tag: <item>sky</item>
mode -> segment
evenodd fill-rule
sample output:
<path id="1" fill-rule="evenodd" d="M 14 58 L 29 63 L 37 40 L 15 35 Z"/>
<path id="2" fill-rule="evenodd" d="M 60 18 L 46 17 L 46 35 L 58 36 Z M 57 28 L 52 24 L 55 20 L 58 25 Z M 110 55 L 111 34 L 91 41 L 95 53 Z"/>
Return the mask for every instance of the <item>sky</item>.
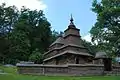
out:
<path id="1" fill-rule="evenodd" d="M 64 31 L 68 26 L 70 22 L 69 23 L 71 13 L 73 15 L 74 23 L 76 26 L 76 27 L 80 29 L 80 36 L 81 34 L 82 38 L 88 40 L 86 41 L 90 41 L 90 36 L 89 32 L 92 27 L 96 21 L 96 14 L 91 11 L 92 5 L 92 1 L 94 0 L 0 0 L 0 4 L 4 2 L 8 5 L 7 6 L 15 5 L 19 10 L 21 7 L 22 6 L 27 6 L 25 7 L 29 8 L 33 10 L 35 9 L 39 10 L 43 10 L 46 17 L 51 24 L 52 31 L 53 30 L 60 31 Z"/>

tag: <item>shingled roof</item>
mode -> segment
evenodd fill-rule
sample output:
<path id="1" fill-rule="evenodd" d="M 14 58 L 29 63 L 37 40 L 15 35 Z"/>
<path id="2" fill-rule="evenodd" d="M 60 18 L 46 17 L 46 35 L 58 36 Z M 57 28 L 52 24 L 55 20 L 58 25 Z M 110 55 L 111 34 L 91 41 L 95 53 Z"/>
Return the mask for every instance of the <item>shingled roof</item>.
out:
<path id="1" fill-rule="evenodd" d="M 59 54 L 53 56 L 43 60 L 46 61 L 60 56 L 68 53 L 70 54 L 74 54 L 86 56 L 91 56 L 92 57 L 94 56 L 85 52 L 71 51 L 73 50 L 67 50 Z"/>
<path id="2" fill-rule="evenodd" d="M 53 42 L 50 46 L 50 47 L 56 44 L 64 44 L 64 40 L 62 36 L 60 36 L 56 39 L 57 40 Z"/>
<path id="3" fill-rule="evenodd" d="M 60 50 L 69 46 L 74 47 L 85 49 L 88 49 L 86 47 L 73 44 L 67 44 L 66 42 L 66 44 L 58 48 L 55 48 L 48 51 L 43 54 L 45 55 L 55 50 Z"/>
<path id="4" fill-rule="evenodd" d="M 107 54 L 105 53 L 107 52 L 100 51 L 96 53 L 95 58 L 97 59 L 104 58 L 108 58 Z"/>
<path id="5" fill-rule="evenodd" d="M 64 35 L 63 36 L 59 36 L 57 40 L 56 38 L 56 41 L 52 43 L 49 47 L 49 51 L 45 53 L 44 54 L 45 57 L 44 62 L 47 61 L 51 60 L 52 59 L 63 55 L 66 54 L 79 55 L 89 57 L 93 57 L 90 53 L 89 55 L 87 48 L 86 48 L 82 45 L 82 41 L 79 31 L 81 30 L 75 27 L 77 26 L 74 25 L 72 16 L 71 15 L 70 23 L 68 27 L 64 32 Z M 56 45 L 57 44 L 59 45 Z"/>

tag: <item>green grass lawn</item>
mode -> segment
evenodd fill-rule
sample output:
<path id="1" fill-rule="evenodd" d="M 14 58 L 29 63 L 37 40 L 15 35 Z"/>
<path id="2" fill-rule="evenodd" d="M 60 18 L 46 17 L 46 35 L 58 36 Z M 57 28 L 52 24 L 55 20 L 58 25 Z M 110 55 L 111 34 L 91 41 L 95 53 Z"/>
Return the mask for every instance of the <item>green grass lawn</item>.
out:
<path id="1" fill-rule="evenodd" d="M 4 72 L 8 73 L 6 74 L 0 74 L 0 80 L 120 80 L 120 76 L 96 76 L 82 77 L 77 77 L 63 76 L 37 76 L 27 75 L 23 75 L 17 74 L 16 70 L 17 72 L 16 67 L 6 67 L 0 66 L 0 70 L 4 70 Z"/>

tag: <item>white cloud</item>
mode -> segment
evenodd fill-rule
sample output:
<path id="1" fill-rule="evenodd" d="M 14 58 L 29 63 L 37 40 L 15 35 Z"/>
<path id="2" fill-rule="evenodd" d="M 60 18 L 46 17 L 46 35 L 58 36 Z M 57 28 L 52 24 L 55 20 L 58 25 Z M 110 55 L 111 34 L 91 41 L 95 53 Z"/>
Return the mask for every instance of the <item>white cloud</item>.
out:
<path id="1" fill-rule="evenodd" d="M 87 41 L 92 43 L 93 44 L 92 40 L 91 42 L 92 36 L 91 38 L 90 34 L 86 34 L 88 35 L 82 37 L 82 39 L 86 40 Z M 98 43 L 96 39 L 94 42 L 94 44 L 96 44 L 97 46 Z"/>
<path id="2" fill-rule="evenodd" d="M 87 35 L 83 37 L 83 39 L 89 42 L 91 42 L 91 38 L 90 34 L 87 34 Z"/>
<path id="3" fill-rule="evenodd" d="M 47 6 L 45 6 L 47 5 L 43 3 L 43 0 L 2 0 L 0 1 L 1 3 L 0 4 L 4 2 L 5 2 L 7 6 L 10 6 L 15 5 L 19 10 L 22 6 L 26 6 L 28 8 L 33 9 L 31 10 L 37 9 L 38 10 L 42 10 L 46 9 Z"/>

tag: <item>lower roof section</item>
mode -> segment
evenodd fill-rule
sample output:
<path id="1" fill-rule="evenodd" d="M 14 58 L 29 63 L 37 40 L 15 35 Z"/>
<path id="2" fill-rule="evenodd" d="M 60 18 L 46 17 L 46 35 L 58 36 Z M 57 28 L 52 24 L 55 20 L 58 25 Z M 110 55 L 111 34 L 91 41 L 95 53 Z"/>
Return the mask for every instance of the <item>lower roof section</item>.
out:
<path id="1" fill-rule="evenodd" d="M 55 50 L 60 50 L 69 46 L 74 47 L 85 49 L 88 49 L 83 46 L 81 46 L 73 44 L 66 44 L 68 45 L 63 45 L 63 46 L 59 48 L 55 48 L 51 50 L 50 50 L 47 52 L 43 54 L 45 55 Z"/>
<path id="2" fill-rule="evenodd" d="M 93 57 L 93 55 L 83 52 L 74 51 L 70 50 L 66 50 L 68 51 L 65 51 L 56 55 L 53 56 L 45 59 L 43 60 L 44 62 L 49 60 L 60 56 L 68 53 L 71 54 L 80 55 Z"/>

